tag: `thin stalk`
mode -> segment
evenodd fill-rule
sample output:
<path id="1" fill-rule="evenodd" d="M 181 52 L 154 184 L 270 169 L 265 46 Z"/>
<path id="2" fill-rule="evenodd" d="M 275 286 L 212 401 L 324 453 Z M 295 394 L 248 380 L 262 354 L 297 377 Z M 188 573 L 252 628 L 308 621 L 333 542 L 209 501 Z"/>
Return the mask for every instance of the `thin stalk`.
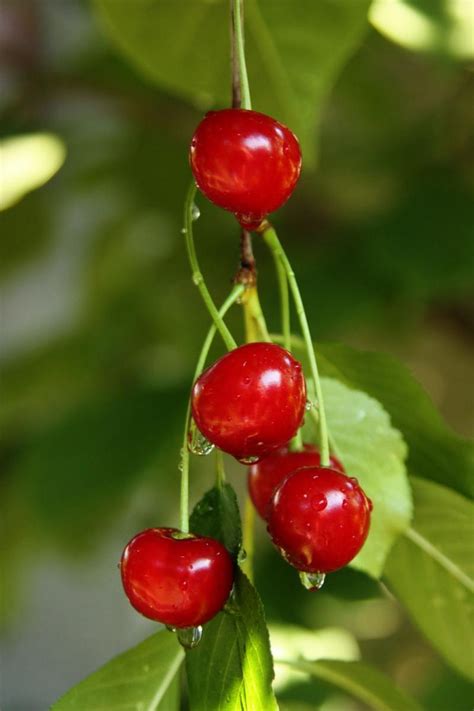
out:
<path id="1" fill-rule="evenodd" d="M 193 182 L 188 191 L 185 203 L 184 214 L 184 232 L 187 250 L 192 272 L 192 279 L 194 283 L 198 288 L 215 326 L 221 335 L 228 350 L 234 349 L 237 345 L 229 330 L 225 324 L 216 307 L 207 287 L 198 262 L 194 241 L 193 232 L 193 212 L 194 198 L 197 190 L 196 186 Z"/>
<path id="2" fill-rule="evenodd" d="M 321 384 L 315 355 L 310 331 L 303 303 L 294 272 L 283 248 L 273 227 L 268 222 L 263 232 L 263 238 L 276 257 L 283 266 L 285 271 L 293 298 L 307 352 L 310 367 L 311 375 L 314 381 L 316 393 L 318 399 L 319 411 L 320 444 L 321 450 L 321 462 L 322 466 L 329 466 L 329 446 L 327 425 Z"/>
<path id="3" fill-rule="evenodd" d="M 234 63 L 236 59 L 237 70 L 234 74 L 238 76 L 240 87 L 239 97 L 241 108 L 249 110 L 252 108 L 251 103 L 250 89 L 246 64 L 243 19 L 243 0 L 231 0 L 231 13 L 232 21 L 231 25 L 233 50 L 234 54 Z M 234 97 L 236 92 L 234 90 Z"/>
<path id="4" fill-rule="evenodd" d="M 225 469 L 224 465 L 223 452 L 218 448 L 215 449 L 216 465 L 216 485 L 218 489 L 222 489 L 225 482 Z"/>
<path id="5" fill-rule="evenodd" d="M 185 423 L 183 441 L 180 458 L 181 481 L 180 490 L 180 530 L 186 534 L 189 530 L 189 463 L 188 434 L 190 425 L 191 413 L 191 404 L 189 399 L 185 419 Z M 217 330 L 216 321 L 211 326 L 201 349 L 198 359 L 194 375 L 193 384 L 203 370 L 211 346 Z M 217 313 L 220 321 L 222 320 L 229 309 L 240 297 L 245 289 L 244 285 L 239 284 L 234 286 L 229 295 Z"/>

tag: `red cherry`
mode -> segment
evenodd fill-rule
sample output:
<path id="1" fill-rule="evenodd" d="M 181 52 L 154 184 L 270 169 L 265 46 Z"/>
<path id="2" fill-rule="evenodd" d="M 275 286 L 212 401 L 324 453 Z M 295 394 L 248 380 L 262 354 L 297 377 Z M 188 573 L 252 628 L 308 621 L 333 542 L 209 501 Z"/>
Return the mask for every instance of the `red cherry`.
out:
<path id="1" fill-rule="evenodd" d="M 301 152 L 297 138 L 288 128 L 267 115 L 253 111 L 238 109 L 227 109 L 208 113 L 198 126 L 192 139 L 190 150 L 190 163 L 197 185 L 210 201 L 227 210 L 235 213 L 239 222 L 248 229 L 255 229 L 266 215 L 283 205 L 293 192 L 301 171 Z"/>
<path id="2" fill-rule="evenodd" d="M 277 345 L 269 343 L 257 342 L 240 346 L 219 359 L 200 376 L 194 385 L 192 393 L 192 414 L 198 428 L 210 442 L 242 461 L 266 455 L 291 439 L 301 424 L 304 415 L 306 398 L 306 387 L 301 365 L 289 352 Z"/>
<path id="3" fill-rule="evenodd" d="M 287 561 L 299 570 L 309 573 L 326 573 L 339 569 L 351 561 L 363 546 L 368 533 L 370 522 L 370 503 L 355 478 L 350 478 L 333 468 L 311 467 L 298 470 L 287 477 L 277 489 L 268 510 L 268 530 L 276 546 L 280 548 Z"/>
<path id="4" fill-rule="evenodd" d="M 290 473 L 302 467 L 319 466 L 321 458 L 318 450 L 312 444 L 305 444 L 302 451 L 290 451 L 286 445 L 248 468 L 248 488 L 251 499 L 261 517 L 265 519 L 272 495 L 276 488 Z M 330 456 L 330 466 L 344 473 L 344 467 L 336 457 Z"/>
<path id="5" fill-rule="evenodd" d="M 229 595 L 233 582 L 233 565 L 231 557 L 222 544 L 213 539 L 200 536 L 178 537 L 184 535 L 171 528 L 150 528 L 136 535 L 126 546 L 121 559 L 121 574 L 125 592 L 134 608 L 146 617 L 164 624 L 178 628 L 198 626 L 208 621 L 222 609 Z"/>

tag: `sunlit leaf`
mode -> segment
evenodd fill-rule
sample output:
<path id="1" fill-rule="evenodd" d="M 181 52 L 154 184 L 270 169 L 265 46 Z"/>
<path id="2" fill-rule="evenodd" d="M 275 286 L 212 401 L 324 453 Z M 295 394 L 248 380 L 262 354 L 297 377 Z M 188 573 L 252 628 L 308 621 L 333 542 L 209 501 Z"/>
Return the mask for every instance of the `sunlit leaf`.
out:
<path id="1" fill-rule="evenodd" d="M 1 170 L 0 193 L 0 210 L 4 210 L 13 205 L 29 192 L 40 187 L 50 180 L 58 171 L 64 163 L 66 156 L 66 149 L 62 140 L 56 135 L 44 133 L 38 133 L 6 138 L 0 141 L 0 162 Z"/>
<path id="2" fill-rule="evenodd" d="M 474 56 L 474 44 L 473 40 L 474 22 L 472 3 L 468 0 L 447 0 L 440 2 L 421 0 L 375 0 L 371 8 L 369 16 L 373 26 L 389 39 L 411 50 L 428 52 L 445 55 L 460 59 L 467 59 Z"/>
<path id="3" fill-rule="evenodd" d="M 406 446 L 401 435 L 391 424 L 389 416 L 378 402 L 364 393 L 349 388 L 335 380 L 323 378 L 323 388 L 328 424 L 338 455 L 341 459 L 348 475 L 356 477 L 364 490 L 373 502 L 370 531 L 364 547 L 351 565 L 376 577 L 381 576 L 386 556 L 395 540 L 409 526 L 412 510 L 411 495 L 405 468 Z"/>
<path id="4" fill-rule="evenodd" d="M 235 598 L 231 601 L 229 611 L 220 613 L 204 627 L 203 638 L 197 648 L 188 652 L 186 658 L 191 711 L 240 711 L 244 709 L 258 709 L 258 711 L 277 711 L 277 706 L 272 690 L 273 668 L 268 633 L 265 623 L 262 605 L 255 590 L 244 575 L 239 570 L 235 584 Z"/>
<path id="5" fill-rule="evenodd" d="M 184 653 L 175 636 L 164 629 L 132 649 L 117 657 L 75 686 L 52 706 L 53 711 L 178 711 L 180 706 L 179 670 L 184 659 Z"/>
<path id="6" fill-rule="evenodd" d="M 474 679 L 474 668 L 472 662 L 474 658 L 474 505 L 462 496 L 446 488 L 428 481 L 412 478 L 415 503 L 415 517 L 411 527 L 395 545 L 387 561 L 384 573 L 389 586 L 427 637 L 449 663 L 466 676 Z"/>

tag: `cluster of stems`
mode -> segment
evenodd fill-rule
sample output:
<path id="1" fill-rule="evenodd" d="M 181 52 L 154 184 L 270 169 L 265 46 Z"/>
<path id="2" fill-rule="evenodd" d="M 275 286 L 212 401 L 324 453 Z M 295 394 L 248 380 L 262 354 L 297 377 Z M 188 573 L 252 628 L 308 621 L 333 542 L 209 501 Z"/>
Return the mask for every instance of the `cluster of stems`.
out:
<path id="1" fill-rule="evenodd" d="M 195 370 L 194 381 L 198 378 L 204 368 L 215 335 L 218 331 L 227 349 L 231 350 L 238 346 L 225 323 L 224 318 L 231 306 L 239 301 L 243 305 L 246 336 L 247 341 L 271 341 L 260 304 L 257 290 L 255 265 L 251 249 L 251 235 L 244 230 L 241 242 L 241 268 L 233 288 L 221 307 L 217 308 L 207 287 L 198 262 L 193 235 L 193 223 L 196 213 L 194 203 L 196 187 L 193 181 L 187 195 L 184 212 L 184 236 L 193 278 L 213 322 L 201 350 Z M 311 335 L 301 295 L 293 269 L 272 225 L 265 219 L 258 231 L 273 255 L 279 288 L 281 315 L 282 344 L 287 350 L 291 350 L 292 341 L 290 317 L 290 293 L 293 300 L 309 365 L 310 374 L 315 387 L 318 409 L 319 442 L 321 451 L 321 465 L 329 466 L 329 440 L 321 384 Z M 234 108 L 252 109 L 245 58 L 242 5 L 241 0 L 231 0 L 232 60 L 232 103 Z M 191 422 L 191 408 L 188 402 L 181 455 L 181 490 L 180 527 L 183 532 L 189 532 L 189 462 L 188 439 Z M 250 573 L 251 565 L 251 552 L 253 548 L 253 508 L 249 499 L 246 508 L 244 528 L 244 546 L 247 551 L 247 565 Z M 221 453 L 217 453 L 217 485 L 221 487 L 224 480 L 224 467 Z M 293 440 L 292 446 L 297 449 L 302 447 L 301 431 Z"/>

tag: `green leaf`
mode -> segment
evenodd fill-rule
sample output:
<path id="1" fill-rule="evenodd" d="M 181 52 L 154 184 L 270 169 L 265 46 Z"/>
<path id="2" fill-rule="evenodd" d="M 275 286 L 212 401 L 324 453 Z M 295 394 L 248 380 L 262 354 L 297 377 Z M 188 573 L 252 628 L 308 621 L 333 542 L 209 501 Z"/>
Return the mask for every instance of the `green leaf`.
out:
<path id="1" fill-rule="evenodd" d="M 424 480 L 413 478 L 415 517 L 412 526 L 394 547 L 387 561 L 384 574 L 391 589 L 429 640 L 453 667 L 469 678 L 474 678 L 474 670 L 472 662 L 474 658 L 474 505 L 462 496 L 444 487 Z"/>
<path id="2" fill-rule="evenodd" d="M 245 4 L 246 50 L 250 84 L 256 110 L 264 111 L 287 124 L 299 135 L 307 160 L 311 162 L 317 125 L 325 101 L 341 69 L 361 40 L 368 25 L 366 17 L 371 0 L 300 0 L 296 3 L 291 0 L 248 0 Z M 94 0 L 104 27 L 112 39 L 124 53 L 146 76 L 165 89 L 192 102 L 201 108 L 229 106 L 230 100 L 230 73 L 229 10 L 227 0 L 185 2 L 185 7 L 162 0 Z"/>
<path id="3" fill-rule="evenodd" d="M 472 39 L 472 4 L 468 2 L 435 2 L 431 0 L 376 0 L 371 8 L 370 19 L 375 28 L 389 39 L 410 50 L 439 55 L 460 60 L 467 60 L 473 57 L 474 51 Z"/>
<path id="4" fill-rule="evenodd" d="M 418 476 L 436 481 L 469 496 L 474 496 L 474 479 L 472 475 L 474 462 L 474 448 L 472 443 L 454 434 L 444 422 L 426 393 L 410 373 L 408 369 L 389 355 L 359 351 L 340 344 L 317 346 L 318 354 L 322 356 L 320 365 L 322 373 L 341 380 L 348 385 L 363 390 L 381 402 L 390 415 L 394 426 L 402 432 L 409 449 L 407 464 L 409 470 Z"/>
<path id="5" fill-rule="evenodd" d="M 184 659 L 184 653 L 175 636 L 163 629 L 137 646 L 118 656 L 74 687 L 52 706 L 52 711 L 178 711 L 180 706 L 179 670 Z"/>
<path id="6" fill-rule="evenodd" d="M 291 667 L 318 679 L 327 682 L 344 691 L 362 702 L 375 711 L 421 711 L 419 705 L 394 684 L 391 680 L 377 669 L 363 662 L 331 660 L 320 660 L 312 662 L 308 661 L 288 662 Z"/>
<path id="7" fill-rule="evenodd" d="M 238 555 L 242 540 L 240 515 L 237 498 L 234 489 L 227 482 L 221 487 L 215 487 L 208 491 L 196 505 L 190 517 L 190 531 L 217 539 L 231 552 L 234 557 Z"/>
<path id="8" fill-rule="evenodd" d="M 366 493 L 374 501 L 369 535 L 362 550 L 353 562 L 353 566 L 378 578 L 382 573 L 386 557 L 396 538 L 408 527 L 412 512 L 411 495 L 404 464 L 406 446 L 400 433 L 392 427 L 389 416 L 378 402 L 364 393 L 349 388 L 336 380 L 323 379 L 322 384 L 329 429 L 338 455 L 341 459 L 349 476 L 357 477 Z"/>
<path id="9" fill-rule="evenodd" d="M 262 604 L 255 590 L 239 569 L 236 577 L 234 599 L 230 604 L 230 611 L 222 612 L 205 626 L 202 640 L 198 647 L 186 653 L 186 661 L 191 711 L 240 711 L 244 709 L 258 709 L 258 711 L 276 711 L 277 707 L 272 688 L 273 670 L 268 633 L 265 623 Z"/>
<path id="10" fill-rule="evenodd" d="M 97 533 L 104 528 L 104 520 L 113 510 L 126 502 L 127 496 L 159 455 L 161 459 L 175 446 L 182 413 L 180 405 L 182 392 L 178 390 L 133 389 L 109 400 L 89 404 L 76 410 L 38 435 L 19 458 L 11 472 L 17 494 L 27 503 L 29 513 L 47 534 L 66 546 L 80 547 L 97 545 Z M 159 479 L 164 488 L 169 477 L 164 471 Z M 177 466 L 174 470 L 177 479 Z"/>

